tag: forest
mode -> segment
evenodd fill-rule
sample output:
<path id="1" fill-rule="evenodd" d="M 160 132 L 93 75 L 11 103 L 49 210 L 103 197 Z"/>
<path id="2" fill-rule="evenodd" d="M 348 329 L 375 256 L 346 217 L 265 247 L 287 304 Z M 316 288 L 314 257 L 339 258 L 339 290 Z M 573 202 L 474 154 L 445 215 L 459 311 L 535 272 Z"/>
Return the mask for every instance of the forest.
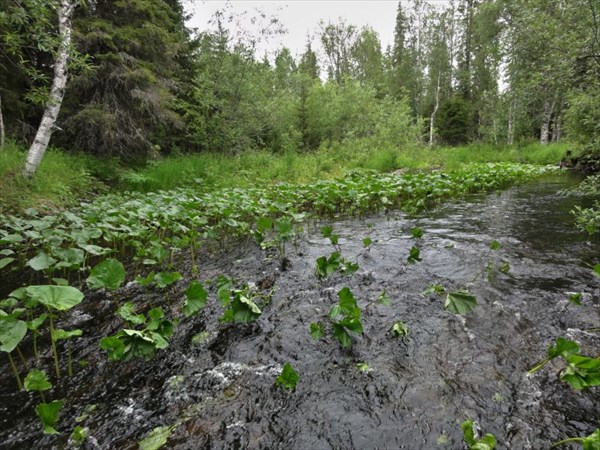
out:
<path id="1" fill-rule="evenodd" d="M 266 54 L 261 45 L 287 32 L 279 17 L 255 10 L 251 30 L 239 27 L 239 14 L 229 5 L 215 13 L 206 29 L 192 29 L 192 11 L 204 3 L 178 0 L 0 0 L 0 448 L 376 449 L 600 449 L 600 80 L 600 5 L 597 0 L 398 0 L 392 44 L 384 48 L 375 26 L 359 27 L 342 18 L 317 22 L 302 51 L 283 47 Z"/>

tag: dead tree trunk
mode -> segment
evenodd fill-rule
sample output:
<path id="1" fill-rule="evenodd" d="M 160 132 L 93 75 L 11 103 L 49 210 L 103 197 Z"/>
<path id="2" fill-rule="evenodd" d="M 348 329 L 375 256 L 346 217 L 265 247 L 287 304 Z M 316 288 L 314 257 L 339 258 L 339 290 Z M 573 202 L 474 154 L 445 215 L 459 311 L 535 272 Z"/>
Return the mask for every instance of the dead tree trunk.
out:
<path id="1" fill-rule="evenodd" d="M 54 75 L 48 103 L 45 110 L 34 140 L 28 152 L 27 158 L 23 172 L 24 176 L 31 177 L 36 171 L 43 157 L 48 145 L 64 96 L 67 80 L 67 72 L 72 30 L 71 19 L 76 3 L 74 0 L 61 0 L 58 9 L 59 37 L 60 41 L 54 67 Z"/>

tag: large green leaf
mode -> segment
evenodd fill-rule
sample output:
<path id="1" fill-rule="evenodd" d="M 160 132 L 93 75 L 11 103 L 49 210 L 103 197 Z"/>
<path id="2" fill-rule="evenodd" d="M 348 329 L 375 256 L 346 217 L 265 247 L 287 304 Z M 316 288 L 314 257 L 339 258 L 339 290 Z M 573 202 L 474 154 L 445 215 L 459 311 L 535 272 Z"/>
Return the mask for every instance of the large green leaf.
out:
<path id="1" fill-rule="evenodd" d="M 84 294 L 74 287 L 66 286 L 43 285 L 41 286 L 30 286 L 26 288 L 27 295 L 36 301 L 44 305 L 55 309 L 61 311 L 67 310 L 79 304 L 84 299 Z"/>
<path id="2" fill-rule="evenodd" d="M 132 302 L 127 302 L 117 309 L 116 314 L 126 321 L 133 325 L 140 325 L 145 323 L 146 319 L 143 314 L 135 314 L 135 307 Z"/>
<path id="3" fill-rule="evenodd" d="M 16 260 L 15 258 L 7 257 L 5 258 L 0 259 L 0 269 L 2 269 L 4 268 Z"/>
<path id="4" fill-rule="evenodd" d="M 40 271 L 45 270 L 51 267 L 57 260 L 51 257 L 44 252 L 40 252 L 37 256 L 27 261 L 26 265 L 31 267 L 34 271 Z"/>
<path id="5" fill-rule="evenodd" d="M 188 288 L 185 292 L 186 298 L 183 309 L 185 317 L 188 317 L 194 314 L 204 307 L 207 301 L 208 294 L 203 285 L 199 281 L 193 280 L 190 284 Z"/>
<path id="6" fill-rule="evenodd" d="M 56 423 L 57 423 L 60 411 L 63 405 L 63 401 L 56 400 L 50 403 L 43 403 L 38 405 L 35 409 L 36 414 L 38 415 L 44 427 L 44 434 L 58 434 L 58 431 L 54 428 Z"/>
<path id="7" fill-rule="evenodd" d="M 454 292 L 448 292 L 444 307 L 446 310 L 455 314 L 465 314 L 471 311 L 477 304 L 476 297 L 471 295 L 466 292 L 460 291 Z"/>
<path id="8" fill-rule="evenodd" d="M 334 338 L 340 342 L 343 347 L 350 347 L 352 342 L 350 336 L 343 325 L 335 323 L 333 326 L 333 334 Z"/>
<path id="9" fill-rule="evenodd" d="M 317 340 L 321 339 L 324 335 L 325 334 L 323 329 L 321 325 L 317 323 L 311 323 L 310 326 L 310 333 L 313 339 Z"/>
<path id="10" fill-rule="evenodd" d="M 116 259 L 111 258 L 97 264 L 92 270 L 89 277 L 87 279 L 88 286 L 92 289 L 96 289 L 105 288 L 109 290 L 115 290 L 119 288 L 125 279 L 125 274 L 126 274 L 124 265 Z"/>
<path id="11" fill-rule="evenodd" d="M 26 323 L 13 317 L 2 314 L 0 317 L 0 351 L 11 353 L 23 339 L 27 332 L 27 327 Z"/>
<path id="12" fill-rule="evenodd" d="M 576 342 L 565 339 L 565 338 L 560 337 L 556 339 L 556 343 L 548 348 L 547 352 L 548 358 L 552 359 L 560 356 L 564 358 L 567 358 L 573 355 L 579 354 L 580 350 L 579 346 Z"/>

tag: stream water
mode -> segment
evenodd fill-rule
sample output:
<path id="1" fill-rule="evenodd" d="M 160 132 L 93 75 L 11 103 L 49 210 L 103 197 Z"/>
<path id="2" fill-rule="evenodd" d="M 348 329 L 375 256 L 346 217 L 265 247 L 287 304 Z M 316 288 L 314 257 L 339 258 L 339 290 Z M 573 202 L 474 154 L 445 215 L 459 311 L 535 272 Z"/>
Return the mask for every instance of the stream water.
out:
<path id="1" fill-rule="evenodd" d="M 600 354 L 600 333 L 587 331 L 600 325 L 600 282 L 588 266 L 599 262 L 600 243 L 575 230 L 569 210 L 582 199 L 557 194 L 571 182 L 563 176 L 512 188 L 498 195 L 477 196 L 410 218 L 400 213 L 355 220 L 328 222 L 340 236 L 342 256 L 361 265 L 359 271 L 348 279 L 336 274 L 322 282 L 314 276 L 315 259 L 335 250 L 317 229 L 309 228 L 296 247 L 288 245 L 289 269 L 280 272 L 277 258 L 249 242 L 225 248 L 203 259 L 199 279 L 225 274 L 243 282 L 274 286 L 273 299 L 256 322 L 249 324 L 224 324 L 217 321 L 223 311 L 212 295 L 207 307 L 197 316 L 180 324 L 168 348 L 151 360 L 110 363 L 97 344 L 100 337 L 117 332 L 122 323 L 112 317 L 117 304 L 125 300 L 177 309 L 189 281 L 182 281 L 168 298 L 130 284 L 113 294 L 92 293 L 67 321 L 86 330 L 72 354 L 88 366 L 77 368 L 73 378 L 61 378 L 50 397 L 66 399 L 57 436 L 44 436 L 33 409 L 39 400 L 34 394 L 18 393 L 8 365 L 4 358 L 0 394 L 0 448 L 67 448 L 67 437 L 76 424 L 87 427 L 89 436 L 82 449 L 131 449 L 155 427 L 175 425 L 165 449 L 463 449 L 461 423 L 468 418 L 476 419 L 483 432 L 495 434 L 500 449 L 547 449 L 555 440 L 587 435 L 600 426 L 600 388 L 577 392 L 556 377 L 559 364 L 552 363 L 530 378 L 525 371 L 543 358 L 547 347 L 559 336 L 579 341 L 584 355 Z M 353 338 L 352 348 L 344 349 L 329 336 L 318 342 L 309 335 L 310 322 L 323 321 L 338 299 L 337 292 L 344 286 L 350 287 L 363 312 L 364 335 Z M 463 317 L 444 311 L 444 297 L 419 295 L 431 284 L 441 284 L 451 291 L 467 287 L 477 297 L 478 307 Z M 301 377 L 294 392 L 273 385 L 285 361 L 291 363 Z M 426 231 L 420 242 L 422 262 L 407 266 L 406 257 L 415 241 L 408 231 L 417 225 Z M 394 337 L 389 328 L 400 319 L 409 327 L 408 338 Z M 509 273 L 495 272 L 489 280 L 485 268 L 489 262 L 496 266 L 508 261 Z M 580 308 L 567 301 L 571 292 L 584 293 Z M 392 301 L 390 307 L 376 302 L 384 289 Z M 495 239 L 503 246 L 494 252 L 488 246 Z M 362 241 L 368 235 L 374 243 L 366 250 Z M 368 363 L 369 373 L 358 370 L 357 363 Z M 52 357 L 46 353 L 48 373 Z"/>

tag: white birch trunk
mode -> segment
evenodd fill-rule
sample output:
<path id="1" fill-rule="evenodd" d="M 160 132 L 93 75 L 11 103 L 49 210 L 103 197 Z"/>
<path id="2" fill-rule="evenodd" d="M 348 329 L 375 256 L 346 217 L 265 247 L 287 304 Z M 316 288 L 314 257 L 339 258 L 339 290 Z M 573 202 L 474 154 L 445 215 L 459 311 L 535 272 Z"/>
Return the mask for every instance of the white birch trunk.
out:
<path id="1" fill-rule="evenodd" d="M 66 87 L 69 52 L 72 30 L 71 19 L 75 6 L 75 0 L 61 0 L 58 9 L 59 32 L 60 42 L 54 66 L 54 75 L 49 100 L 34 140 L 28 152 L 27 158 L 23 172 L 24 176 L 31 177 L 36 171 L 43 157 L 48 145 L 63 100 Z"/>
<path id="2" fill-rule="evenodd" d="M 0 98 L 0 149 L 1 151 L 4 147 L 5 141 L 5 130 L 4 125 L 2 112 L 1 97 Z"/>
<path id="3" fill-rule="evenodd" d="M 511 102 L 509 106 L 508 124 L 507 137 L 507 141 L 508 145 L 513 145 L 514 143 L 514 123 L 515 111 L 516 107 L 514 102 Z"/>
<path id="4" fill-rule="evenodd" d="M 439 107 L 440 85 L 440 74 L 438 74 L 437 85 L 436 90 L 435 103 L 433 111 L 431 115 L 430 123 L 429 147 L 433 146 L 434 140 L 434 128 L 436 115 Z"/>
<path id="5" fill-rule="evenodd" d="M 550 141 L 551 137 L 550 132 L 550 127 L 552 115 L 554 108 L 554 102 L 550 103 L 547 99 L 544 103 L 544 108 L 542 118 L 542 122 L 540 138 L 540 143 L 543 145 L 547 145 Z"/>

